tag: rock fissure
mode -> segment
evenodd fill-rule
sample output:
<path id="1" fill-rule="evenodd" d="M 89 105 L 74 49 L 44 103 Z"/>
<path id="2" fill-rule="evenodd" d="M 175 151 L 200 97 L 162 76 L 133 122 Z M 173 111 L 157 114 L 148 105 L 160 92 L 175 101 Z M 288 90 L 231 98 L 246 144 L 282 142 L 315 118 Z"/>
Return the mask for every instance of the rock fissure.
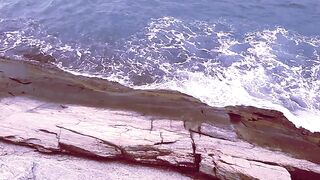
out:
<path id="1" fill-rule="evenodd" d="M 9 77 L 9 79 L 18 83 L 25 85 L 31 84 L 33 82 L 29 81 L 23 81 L 16 78 Z"/>
<path id="2" fill-rule="evenodd" d="M 150 131 L 153 131 L 153 126 L 154 120 L 152 118 L 150 121 Z"/>
<path id="3" fill-rule="evenodd" d="M 39 129 L 37 130 L 45 133 L 47 133 L 52 134 L 56 136 L 57 136 L 59 135 L 55 132 L 52 132 L 48 130 L 44 129 Z"/>
<path id="4" fill-rule="evenodd" d="M 179 140 L 171 141 L 164 141 L 164 139 L 162 133 L 163 132 L 159 132 L 159 135 L 161 139 L 161 142 L 157 142 L 153 144 L 156 145 L 169 144 L 171 144 L 175 143 Z"/>
<path id="5" fill-rule="evenodd" d="M 237 140 L 230 140 L 230 138 L 225 138 L 212 135 L 208 134 L 205 133 L 198 130 L 197 131 L 193 130 L 190 130 L 191 132 L 196 133 L 200 135 L 208 136 L 208 137 L 222 140 L 227 141 L 237 142 L 235 141 Z"/>
<path id="6" fill-rule="evenodd" d="M 193 133 L 190 129 L 189 132 L 192 146 L 192 151 L 194 159 L 194 163 L 196 171 L 199 171 L 200 167 L 201 159 L 202 161 L 201 154 L 198 154 L 197 151 L 197 147 L 193 137 Z"/>
<path id="7" fill-rule="evenodd" d="M 56 126 L 58 127 L 65 130 L 70 131 L 74 133 L 82 136 L 86 136 L 92 138 L 93 138 L 100 141 L 109 146 L 111 146 L 115 148 L 115 149 L 121 151 L 122 153 L 123 149 L 121 147 L 114 144 L 110 142 L 100 139 L 96 137 L 81 133 L 71 129 L 66 128 L 61 126 Z M 61 139 L 61 136 L 60 137 Z"/>
<path id="8" fill-rule="evenodd" d="M 8 92 L 8 94 L 14 97 L 16 96 L 11 92 Z"/>
<path id="9" fill-rule="evenodd" d="M 36 173 L 37 163 L 33 162 L 32 164 L 31 171 L 31 176 L 32 174 L 31 178 L 32 180 L 36 180 L 37 178 L 36 177 Z"/>

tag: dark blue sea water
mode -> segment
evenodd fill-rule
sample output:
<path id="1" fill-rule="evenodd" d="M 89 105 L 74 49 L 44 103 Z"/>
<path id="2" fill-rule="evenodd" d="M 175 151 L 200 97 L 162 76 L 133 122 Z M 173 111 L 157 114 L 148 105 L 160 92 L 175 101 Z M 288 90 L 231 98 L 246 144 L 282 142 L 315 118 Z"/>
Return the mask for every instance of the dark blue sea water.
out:
<path id="1" fill-rule="evenodd" d="M 55 64 L 65 70 L 90 76 L 99 76 L 136 88 L 152 88 L 177 90 L 191 95 L 213 106 L 220 106 L 242 104 L 276 109 L 281 111 L 298 126 L 303 126 L 313 131 L 320 131 L 320 0 L 314 0 L 159 0 L 71 0 L 0 0 L 0 56 L 6 56 L 17 60 L 28 59 L 30 54 L 41 54 L 50 55 L 56 59 Z"/>

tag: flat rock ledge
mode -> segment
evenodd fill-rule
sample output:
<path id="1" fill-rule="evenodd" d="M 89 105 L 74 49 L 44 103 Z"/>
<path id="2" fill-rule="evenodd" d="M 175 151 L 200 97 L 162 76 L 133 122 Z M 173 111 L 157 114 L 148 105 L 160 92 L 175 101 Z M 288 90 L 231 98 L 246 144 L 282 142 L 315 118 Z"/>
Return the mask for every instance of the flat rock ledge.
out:
<path id="1" fill-rule="evenodd" d="M 297 128 L 283 116 L 280 112 L 252 107 L 236 106 L 221 108 L 211 107 L 189 96 L 176 92 L 160 90 L 135 90 L 116 83 L 96 78 L 77 76 L 67 73 L 48 65 L 15 61 L 0 59 L 0 140 L 8 143 L 30 147 L 41 153 L 82 158 L 91 158 L 102 163 L 111 160 L 153 166 L 166 167 L 173 170 L 189 174 L 202 174 L 202 178 L 219 179 L 320 179 L 320 134 L 310 132 L 302 128 Z M 20 179 L 14 174 L 21 169 L 0 168 L 0 179 Z M 10 156 L 0 147 L 0 167 L 14 163 L 5 159 Z M 28 163 L 28 157 L 18 163 Z M 56 168 L 59 164 L 51 163 L 52 168 Z M 40 179 L 31 174 L 29 179 Z M 31 172 L 34 167 L 32 163 L 30 169 L 25 171 Z M 69 172 L 71 174 L 76 170 L 72 167 Z M 44 160 L 38 162 L 46 163 Z"/>

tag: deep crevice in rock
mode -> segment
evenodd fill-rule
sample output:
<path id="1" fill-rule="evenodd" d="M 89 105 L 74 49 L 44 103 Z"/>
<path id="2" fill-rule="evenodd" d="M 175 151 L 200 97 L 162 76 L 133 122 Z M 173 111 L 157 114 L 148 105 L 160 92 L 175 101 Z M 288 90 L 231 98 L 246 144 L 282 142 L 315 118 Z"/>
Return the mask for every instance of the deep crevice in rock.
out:
<path id="1" fill-rule="evenodd" d="M 291 167 L 287 168 L 287 169 L 289 173 L 290 173 L 291 177 L 292 180 L 319 180 L 320 178 L 320 174 L 310 171 L 299 169 Z"/>
<path id="2" fill-rule="evenodd" d="M 189 130 L 191 142 L 192 143 L 192 147 L 194 159 L 194 162 L 196 170 L 199 171 L 200 169 L 200 164 L 202 159 L 201 158 L 201 154 L 199 154 L 197 153 L 197 149 L 196 144 L 193 137 L 193 132 L 190 130 Z"/>

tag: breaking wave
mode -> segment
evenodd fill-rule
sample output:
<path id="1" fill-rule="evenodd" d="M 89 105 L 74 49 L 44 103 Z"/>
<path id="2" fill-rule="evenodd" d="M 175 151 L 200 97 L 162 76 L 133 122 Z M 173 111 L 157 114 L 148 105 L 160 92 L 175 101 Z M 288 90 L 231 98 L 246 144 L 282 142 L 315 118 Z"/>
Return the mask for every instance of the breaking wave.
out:
<path id="1" fill-rule="evenodd" d="M 320 38 L 303 36 L 282 27 L 277 27 L 239 34 L 237 28 L 222 20 L 214 23 L 199 21 L 187 21 L 170 17 L 164 17 L 157 19 L 152 19 L 145 28 L 129 37 L 110 44 L 80 39 L 74 42 L 64 42 L 57 36 L 51 35 L 37 22 L 30 20 L 0 20 L 0 55 L 18 59 L 26 59 L 39 54 L 49 56 L 53 59 L 52 63 L 65 70 L 93 76 L 98 76 L 124 84 L 131 87 L 143 89 L 167 89 L 176 90 L 193 96 L 212 106 L 241 105 L 250 105 L 258 107 L 270 108 L 282 111 L 290 120 L 298 126 L 302 126 L 312 131 L 320 131 Z"/>

